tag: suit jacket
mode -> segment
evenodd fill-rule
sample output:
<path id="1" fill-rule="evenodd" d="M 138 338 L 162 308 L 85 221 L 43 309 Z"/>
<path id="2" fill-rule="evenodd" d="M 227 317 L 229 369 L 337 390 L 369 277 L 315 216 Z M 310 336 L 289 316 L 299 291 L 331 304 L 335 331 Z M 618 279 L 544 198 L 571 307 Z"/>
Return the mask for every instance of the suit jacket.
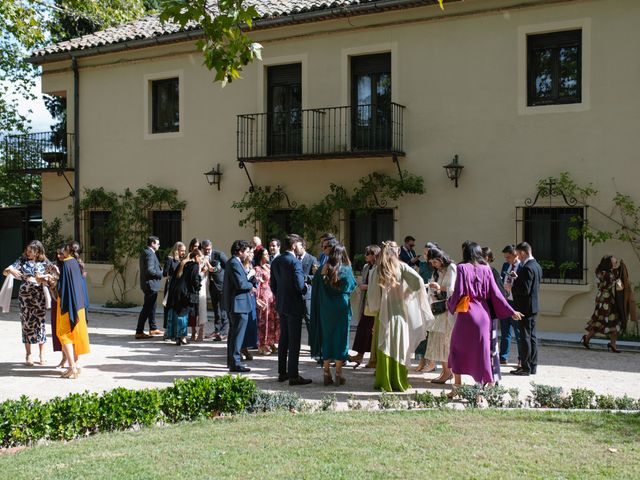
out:
<path id="1" fill-rule="evenodd" d="M 306 294 L 307 289 L 301 263 L 292 253 L 287 252 L 280 255 L 274 259 L 271 265 L 271 270 L 270 287 L 276 299 L 276 309 L 279 314 L 302 317 L 305 312 L 305 304 L 303 296 Z"/>
<path id="2" fill-rule="evenodd" d="M 401 261 L 411 266 L 417 265 L 417 263 L 414 263 L 410 260 L 417 257 L 416 253 L 413 249 L 409 250 L 403 245 L 400 249 L 399 258 Z"/>
<path id="3" fill-rule="evenodd" d="M 539 311 L 538 295 L 542 276 L 542 269 L 535 259 L 530 259 L 521 267 L 517 273 L 517 278 L 513 281 L 512 290 L 514 309 L 520 312 L 526 317 L 530 317 L 537 314 Z"/>
<path id="4" fill-rule="evenodd" d="M 301 261 L 303 274 L 307 285 L 307 290 L 304 296 L 304 300 L 310 300 L 311 296 L 311 288 L 310 286 L 314 276 L 311 272 L 312 268 L 314 264 L 318 264 L 318 260 L 313 256 L 306 252 Z"/>
<path id="5" fill-rule="evenodd" d="M 227 263 L 229 260 L 227 256 L 223 252 L 216 250 L 212 250 L 210 257 L 210 265 L 217 271 L 209 272 L 209 279 L 212 285 L 214 285 L 219 292 L 221 292 L 223 288 L 224 280 L 224 276 Z"/>
<path id="6" fill-rule="evenodd" d="M 250 293 L 254 285 L 247 277 L 247 275 L 238 257 L 234 256 L 226 263 L 224 274 L 222 300 L 222 305 L 224 310 L 229 313 L 248 313 L 252 311 L 252 302 Z"/>
<path id="7" fill-rule="evenodd" d="M 140 280 L 140 287 L 144 293 L 158 292 L 160 288 L 163 271 L 155 251 L 151 247 L 147 247 L 141 252 L 139 260 Z"/>

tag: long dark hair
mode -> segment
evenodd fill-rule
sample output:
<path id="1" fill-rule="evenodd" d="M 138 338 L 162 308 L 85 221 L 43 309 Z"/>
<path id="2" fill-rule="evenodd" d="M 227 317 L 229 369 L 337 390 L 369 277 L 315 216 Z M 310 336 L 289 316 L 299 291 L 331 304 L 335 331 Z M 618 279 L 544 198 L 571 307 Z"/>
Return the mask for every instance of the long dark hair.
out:
<path id="1" fill-rule="evenodd" d="M 337 243 L 330 250 L 326 264 L 327 266 L 325 279 L 325 283 L 337 288 L 340 281 L 340 270 L 343 265 L 347 266 L 351 265 L 345 246 L 341 243 Z"/>
<path id="2" fill-rule="evenodd" d="M 442 250 L 438 248 L 430 248 L 427 252 L 427 260 L 429 261 L 434 260 L 438 260 L 442 263 L 444 268 L 448 267 L 453 262 L 451 258 L 447 253 Z"/>
<path id="3" fill-rule="evenodd" d="M 488 264 L 484 259 L 482 249 L 480 245 L 472 241 L 468 241 L 464 243 L 462 251 L 463 259 L 463 263 L 479 264 L 484 265 Z"/>
<path id="4" fill-rule="evenodd" d="M 613 260 L 614 256 L 610 254 L 603 256 L 600 262 L 595 271 L 596 274 L 605 271 L 610 272 L 613 268 L 613 263 L 612 258 Z"/>

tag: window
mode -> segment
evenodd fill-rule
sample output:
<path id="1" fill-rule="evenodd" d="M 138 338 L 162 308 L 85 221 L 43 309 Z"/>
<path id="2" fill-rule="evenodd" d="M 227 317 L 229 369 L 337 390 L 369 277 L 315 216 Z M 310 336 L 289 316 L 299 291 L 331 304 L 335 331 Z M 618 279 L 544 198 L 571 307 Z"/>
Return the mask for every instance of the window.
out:
<path id="1" fill-rule="evenodd" d="M 543 283 L 583 283 L 584 253 L 584 241 L 582 237 L 572 240 L 568 235 L 570 227 L 578 227 L 584 216 L 584 210 L 580 208 L 547 208 L 533 207 L 524 209 L 524 240 L 532 246 L 534 256 L 543 268 Z"/>
<path id="2" fill-rule="evenodd" d="M 528 106 L 580 103 L 582 98 L 582 29 L 534 35 L 527 35 L 527 98 Z"/>
<path id="3" fill-rule="evenodd" d="M 273 238 L 279 239 L 281 243 L 285 236 L 295 231 L 293 217 L 294 210 L 288 209 L 281 209 L 277 210 L 274 210 L 269 213 L 268 220 L 263 226 L 263 236 L 265 240 L 265 244 Z"/>
<path id="4" fill-rule="evenodd" d="M 168 79 L 154 80 L 151 81 L 152 113 L 152 133 L 159 133 L 178 132 L 180 123 L 179 100 L 179 80 L 177 77 Z"/>
<path id="5" fill-rule="evenodd" d="M 302 153 L 302 67 L 300 63 L 268 67 L 267 72 L 268 93 L 267 98 L 268 119 L 267 124 L 267 147 L 268 155 L 284 155 Z"/>
<path id="6" fill-rule="evenodd" d="M 377 209 L 370 213 L 360 214 L 355 211 L 351 211 L 350 216 L 350 230 L 349 255 L 353 258 L 359 254 L 363 254 L 366 246 L 373 244 L 379 244 L 394 237 L 394 231 L 393 209 Z"/>
<path id="7" fill-rule="evenodd" d="M 111 213 L 108 211 L 91 211 L 89 214 L 89 230 L 88 234 L 89 240 L 89 248 L 87 253 L 89 261 L 97 263 L 108 262 L 111 244 L 111 240 L 108 235 L 108 225 Z"/>
<path id="8" fill-rule="evenodd" d="M 182 211 L 178 210 L 179 211 L 152 211 L 152 235 L 157 236 L 160 240 L 160 244 L 163 251 L 168 250 L 178 241 L 182 241 Z"/>
<path id="9" fill-rule="evenodd" d="M 391 53 L 386 53 L 369 55 L 355 56 L 351 58 L 351 78 L 352 131 L 352 145 L 355 150 L 388 150 L 391 146 L 391 128 L 392 124 L 391 109 Z"/>

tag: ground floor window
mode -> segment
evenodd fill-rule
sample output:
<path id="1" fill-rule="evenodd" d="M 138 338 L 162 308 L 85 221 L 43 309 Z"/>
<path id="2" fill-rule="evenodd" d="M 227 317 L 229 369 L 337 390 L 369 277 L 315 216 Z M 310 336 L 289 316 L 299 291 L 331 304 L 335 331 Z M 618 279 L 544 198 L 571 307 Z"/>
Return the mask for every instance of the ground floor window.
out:
<path id="1" fill-rule="evenodd" d="M 584 208 L 531 207 L 523 209 L 522 221 L 524 222 L 523 236 L 524 240 L 532 245 L 534 256 L 543 268 L 543 283 L 583 283 L 584 277 L 584 240 L 582 236 L 572 240 L 569 235 L 570 228 L 579 226 L 580 222 L 584 217 Z"/>
<path id="2" fill-rule="evenodd" d="M 152 222 L 152 235 L 157 236 L 160 240 L 160 244 L 163 251 L 169 249 L 178 241 L 182 241 L 182 211 L 178 210 L 169 210 L 165 211 L 155 211 L 151 212 Z"/>
<path id="3" fill-rule="evenodd" d="M 378 244 L 386 240 L 394 239 L 394 228 L 393 209 L 377 209 L 370 212 L 364 213 L 353 211 L 350 212 L 349 223 L 349 254 L 354 260 L 357 256 L 362 256 L 367 245 Z"/>
<path id="4" fill-rule="evenodd" d="M 109 261 L 109 257 L 111 242 L 108 233 L 108 224 L 111 212 L 107 211 L 90 211 L 89 216 L 88 234 L 89 244 L 87 252 L 88 261 L 95 263 L 105 262 Z"/>

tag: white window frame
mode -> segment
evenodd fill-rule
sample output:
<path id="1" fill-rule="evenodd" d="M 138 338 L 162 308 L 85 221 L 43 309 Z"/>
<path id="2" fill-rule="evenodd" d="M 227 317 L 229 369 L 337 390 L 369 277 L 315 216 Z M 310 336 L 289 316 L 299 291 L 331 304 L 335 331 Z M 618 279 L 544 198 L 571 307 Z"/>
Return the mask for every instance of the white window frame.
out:
<path id="1" fill-rule="evenodd" d="M 184 70 L 175 70 L 173 71 L 168 71 L 145 74 L 143 78 L 143 116 L 144 120 L 143 135 L 145 140 L 152 140 L 176 138 L 184 135 L 185 124 L 184 105 Z M 179 86 L 179 128 L 177 132 L 152 133 L 152 110 L 153 106 L 152 99 L 152 81 L 170 79 L 172 78 L 178 78 Z"/>

